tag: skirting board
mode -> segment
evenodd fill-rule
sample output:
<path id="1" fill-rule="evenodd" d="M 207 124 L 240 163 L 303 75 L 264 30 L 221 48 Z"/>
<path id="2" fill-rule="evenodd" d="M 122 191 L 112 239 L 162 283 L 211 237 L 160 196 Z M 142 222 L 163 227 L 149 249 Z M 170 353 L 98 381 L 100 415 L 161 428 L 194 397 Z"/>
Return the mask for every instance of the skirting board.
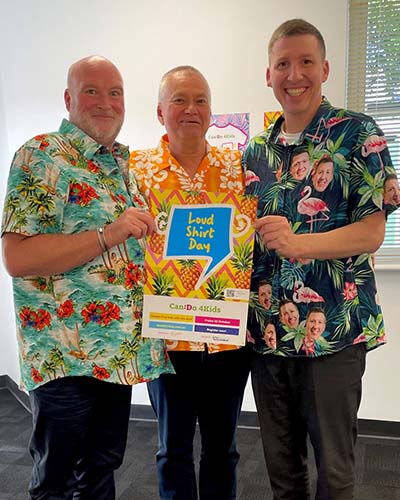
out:
<path id="1" fill-rule="evenodd" d="M 359 435 L 375 437 L 394 438 L 400 439 L 400 422 L 392 421 L 383 421 L 363 419 L 359 419 Z M 19 389 L 18 385 L 7 375 L 0 375 L 0 389 L 8 389 L 15 398 L 29 411 L 30 404 L 28 395 Z M 131 405 L 130 419 L 135 420 L 156 421 L 156 418 L 150 405 L 135 405 Z M 240 416 L 239 427 L 257 429 L 259 426 L 256 412 L 242 411 Z"/>

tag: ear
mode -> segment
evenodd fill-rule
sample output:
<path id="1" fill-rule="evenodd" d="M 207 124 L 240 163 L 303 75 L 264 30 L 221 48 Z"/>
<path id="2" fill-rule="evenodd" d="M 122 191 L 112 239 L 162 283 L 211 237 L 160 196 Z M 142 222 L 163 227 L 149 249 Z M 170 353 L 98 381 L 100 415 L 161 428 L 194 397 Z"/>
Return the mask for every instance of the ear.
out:
<path id="1" fill-rule="evenodd" d="M 329 63 L 326 59 L 323 63 L 323 72 L 322 81 L 323 83 L 327 81 L 329 74 L 330 70 L 329 65 Z"/>
<path id="2" fill-rule="evenodd" d="M 268 87 L 272 87 L 270 73 L 270 69 L 271 68 L 267 67 L 266 72 L 266 79 L 267 85 Z"/>
<path id="3" fill-rule="evenodd" d="M 161 106 L 159 103 L 157 106 L 157 117 L 161 125 L 164 125 L 164 120 L 162 112 Z"/>
<path id="4" fill-rule="evenodd" d="M 64 94 L 64 100 L 67 111 L 71 111 L 70 110 L 71 97 L 68 89 L 65 89 Z"/>

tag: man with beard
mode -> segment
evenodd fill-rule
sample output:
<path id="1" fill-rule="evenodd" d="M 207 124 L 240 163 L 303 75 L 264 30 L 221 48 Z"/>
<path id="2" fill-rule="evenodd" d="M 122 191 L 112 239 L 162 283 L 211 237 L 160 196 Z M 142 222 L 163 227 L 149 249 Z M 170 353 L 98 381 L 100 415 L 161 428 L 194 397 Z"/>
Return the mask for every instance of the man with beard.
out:
<path id="1" fill-rule="evenodd" d="M 164 351 L 164 342 L 143 341 L 140 335 L 141 292 L 143 283 L 143 252 L 139 240 L 152 233 L 154 225 L 151 215 L 143 210 L 145 204 L 132 182 L 129 193 L 126 181 L 128 149 L 115 141 L 124 120 L 124 94 L 121 73 L 108 59 L 91 55 L 71 65 L 64 97 L 70 120 L 63 120 L 58 132 L 36 135 L 15 153 L 10 172 L 2 225 L 2 238 L 4 263 L 13 280 L 16 319 L 20 354 L 22 386 L 29 391 L 33 422 L 30 450 L 34 463 L 29 490 L 31 500 L 83 498 L 93 500 L 115 500 L 114 472 L 121 464 L 126 444 L 131 398 L 131 384 L 154 379 L 164 372 L 172 371 Z M 118 254 L 124 262 L 123 270 L 113 267 L 112 254 Z M 137 367 L 129 379 L 125 368 L 128 364 Z M 160 363 L 152 363 L 154 350 L 159 351 Z"/>

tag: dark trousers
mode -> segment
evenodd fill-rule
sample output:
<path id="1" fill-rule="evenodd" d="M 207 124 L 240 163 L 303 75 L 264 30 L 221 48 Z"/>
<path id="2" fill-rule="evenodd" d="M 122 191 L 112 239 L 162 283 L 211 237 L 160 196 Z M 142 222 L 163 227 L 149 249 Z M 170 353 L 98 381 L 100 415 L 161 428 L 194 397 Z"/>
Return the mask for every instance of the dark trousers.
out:
<path id="1" fill-rule="evenodd" d="M 30 452 L 34 462 L 29 491 L 31 500 L 115 500 L 114 471 L 121 465 L 126 445 L 131 398 L 131 386 L 126 386 L 104 382 L 88 377 L 65 377 L 46 383 L 30 393 L 33 423 L 33 430 L 30 446 Z"/>
<path id="2" fill-rule="evenodd" d="M 357 434 L 357 414 L 361 398 L 361 381 L 365 366 L 365 344 L 357 344 L 334 354 L 312 359 L 298 358 L 286 358 L 270 355 L 254 357 L 252 365 L 252 383 L 260 424 L 266 463 L 275 500 L 310 500 L 310 495 L 307 462 L 307 436 L 309 436 L 314 451 L 318 475 L 316 500 L 349 500 L 353 499 L 354 481 L 354 451 Z"/>
<path id="3" fill-rule="evenodd" d="M 199 494 L 201 500 L 230 500 L 236 498 L 236 467 L 240 456 L 236 447 L 236 430 L 249 370 L 249 352 L 246 347 L 241 349 L 211 354 L 200 352 L 168 352 L 177 375 L 161 375 L 159 379 L 148 383 L 148 390 L 151 402 L 159 423 L 159 450 L 157 454 L 157 464 L 160 499 L 165 500 L 197 500 L 197 491 L 193 452 L 193 442 L 197 420 L 199 425 L 201 440 L 201 453 L 199 471 Z"/>

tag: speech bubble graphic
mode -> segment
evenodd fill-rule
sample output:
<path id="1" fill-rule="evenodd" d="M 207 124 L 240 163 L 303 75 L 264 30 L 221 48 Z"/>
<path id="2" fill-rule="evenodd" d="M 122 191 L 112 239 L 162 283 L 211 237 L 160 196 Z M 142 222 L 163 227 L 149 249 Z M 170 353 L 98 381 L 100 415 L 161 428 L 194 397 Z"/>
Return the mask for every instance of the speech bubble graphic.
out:
<path id="1" fill-rule="evenodd" d="M 218 204 L 208 205 L 172 206 L 167 225 L 166 236 L 167 243 L 164 249 L 163 259 L 199 259 L 208 260 L 195 286 L 196 291 L 205 280 L 233 254 L 232 241 L 232 230 L 234 207 Z"/>

